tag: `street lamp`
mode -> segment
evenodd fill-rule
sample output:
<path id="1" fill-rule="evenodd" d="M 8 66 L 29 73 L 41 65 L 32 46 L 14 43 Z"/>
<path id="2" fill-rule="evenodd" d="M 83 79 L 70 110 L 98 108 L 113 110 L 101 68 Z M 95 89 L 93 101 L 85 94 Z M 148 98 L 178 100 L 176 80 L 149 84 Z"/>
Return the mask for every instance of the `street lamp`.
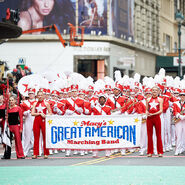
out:
<path id="1" fill-rule="evenodd" d="M 184 16 L 183 15 L 180 11 L 181 10 L 177 10 L 176 15 L 175 13 L 175 18 L 178 23 L 178 48 L 179 62 L 178 60 L 179 64 L 178 75 L 181 79 L 182 77 L 182 72 L 181 57 L 181 26 L 184 20 Z"/>

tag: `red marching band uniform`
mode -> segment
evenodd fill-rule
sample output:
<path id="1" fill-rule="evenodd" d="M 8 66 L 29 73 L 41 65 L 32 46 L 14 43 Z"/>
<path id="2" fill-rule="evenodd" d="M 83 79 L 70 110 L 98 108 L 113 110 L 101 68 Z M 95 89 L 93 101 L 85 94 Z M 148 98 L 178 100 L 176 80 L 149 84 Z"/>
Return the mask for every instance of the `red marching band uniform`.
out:
<path id="1" fill-rule="evenodd" d="M 178 118 L 180 118 L 180 122 L 175 125 L 176 129 L 176 150 L 178 154 L 180 152 L 184 136 L 182 136 L 185 132 L 184 124 L 185 116 L 185 110 L 182 115 L 182 112 L 185 108 L 185 104 L 182 105 L 178 97 L 173 97 L 173 93 L 169 89 L 165 88 L 161 89 L 161 97 L 153 97 L 145 99 L 147 95 L 143 96 L 140 82 L 137 86 L 133 86 L 133 79 L 125 78 L 125 81 L 114 80 L 113 85 L 110 83 L 106 84 L 105 78 L 102 84 L 101 79 L 99 85 L 95 83 L 85 83 L 84 87 L 76 84 L 74 84 L 74 78 L 71 82 L 71 73 L 68 77 L 66 74 L 66 78 L 67 82 L 62 86 L 59 86 L 48 96 L 47 100 L 38 101 L 34 103 L 35 113 L 42 113 L 46 115 L 51 107 L 52 114 L 67 116 L 94 115 L 115 115 L 142 114 L 143 122 L 141 129 L 141 140 L 140 144 L 141 152 L 142 154 L 147 148 L 147 153 L 152 155 L 154 153 L 153 138 L 153 127 L 155 127 L 157 142 L 157 152 L 162 155 L 166 148 L 171 147 L 171 137 L 170 133 L 171 125 L 170 108 L 173 108 L 173 115 Z M 23 128 L 21 108 L 18 106 L 8 111 L 9 117 L 10 130 L 15 134 L 17 157 L 23 157 L 22 150 L 20 143 L 21 142 L 19 130 Z M 46 147 L 45 128 L 45 120 L 44 115 L 35 114 L 34 125 L 33 123 L 34 143 L 34 154 L 35 156 L 39 155 L 39 144 L 40 130 L 42 131 L 43 139 L 44 155 L 49 155 L 49 151 Z M 21 105 L 24 113 L 29 112 L 32 106 L 32 103 L 27 100 Z M 1 125 L 4 126 L 5 105 L 0 105 L 0 111 Z M 100 98 L 102 95 L 106 100 L 103 106 Z M 121 149 L 121 154 L 125 156 L 125 148 Z M 154 81 L 152 81 L 147 87 L 152 84 L 154 88 Z M 11 114 L 17 118 L 11 119 Z M 80 77 L 79 80 L 87 80 Z M 53 99 L 49 99 L 51 94 Z M 59 93 L 59 88 L 62 91 Z M 143 87 L 143 94 L 144 92 L 144 85 Z M 50 108 L 47 107 L 49 103 Z M 161 88 L 159 84 L 157 86 Z M 148 148 L 147 145 L 147 140 L 148 142 Z"/>
<path id="2" fill-rule="evenodd" d="M 21 107 L 17 106 L 14 107 L 9 109 L 8 112 L 8 120 L 10 132 L 12 132 L 14 134 L 15 140 L 15 146 L 17 157 L 18 158 L 23 158 L 24 156 L 22 144 L 21 139 L 21 135 L 20 130 L 23 130 L 23 115 Z"/>
<path id="3" fill-rule="evenodd" d="M 183 141 L 185 138 L 185 102 L 182 102 L 181 100 L 176 102 L 173 105 L 173 113 L 176 119 L 177 119 L 179 120 L 175 123 L 176 137 L 176 144 L 175 155 L 177 155 L 181 153 L 181 150 L 183 150 Z M 185 95 L 185 90 L 184 93 Z"/>
<path id="4" fill-rule="evenodd" d="M 44 118 L 40 115 L 36 116 L 35 115 L 34 125 L 33 125 L 34 141 L 34 155 L 39 155 L 39 142 L 40 134 L 40 130 L 41 128 L 43 139 L 43 145 L 44 151 L 44 155 L 49 155 L 49 151 L 50 150 L 46 149 L 45 126 L 45 118 Z M 35 106 L 35 113 L 44 113 L 46 116 L 47 108 L 44 100 L 41 101 L 38 101 Z"/>
<path id="5" fill-rule="evenodd" d="M 163 154 L 163 148 L 161 136 L 161 123 L 160 114 L 158 114 L 156 115 L 148 116 L 147 119 L 147 127 L 148 145 L 148 149 L 147 153 L 149 154 L 153 154 L 154 147 L 153 146 L 153 127 L 155 127 L 157 140 L 157 150 L 158 154 Z M 155 113 L 159 111 L 160 111 L 160 106 L 159 97 L 154 98 L 152 97 L 151 97 L 148 103 L 148 110 L 146 110 L 150 113 Z"/>

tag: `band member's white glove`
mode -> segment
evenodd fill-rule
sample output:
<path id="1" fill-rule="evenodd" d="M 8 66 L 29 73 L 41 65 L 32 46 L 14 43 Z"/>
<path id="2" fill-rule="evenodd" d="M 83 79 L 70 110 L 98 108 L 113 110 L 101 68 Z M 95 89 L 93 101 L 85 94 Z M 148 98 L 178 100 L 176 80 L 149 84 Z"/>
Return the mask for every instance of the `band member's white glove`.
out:
<path id="1" fill-rule="evenodd" d="M 147 116 L 145 115 L 142 116 L 143 119 L 147 119 Z"/>
<path id="2" fill-rule="evenodd" d="M 30 113 L 30 110 L 26 111 L 24 111 L 23 116 L 27 117 Z"/>
<path id="3" fill-rule="evenodd" d="M 65 115 L 72 115 L 74 112 L 75 111 L 67 110 L 65 111 Z"/>
<path id="4" fill-rule="evenodd" d="M 83 109 L 81 107 L 77 107 L 75 108 L 78 113 L 82 113 L 83 111 Z"/>
<path id="5" fill-rule="evenodd" d="M 124 115 L 128 115 L 128 113 L 129 112 L 125 111 Z"/>
<path id="6" fill-rule="evenodd" d="M 57 112 L 57 110 L 58 108 L 54 106 L 53 108 L 53 112 Z"/>
<path id="7" fill-rule="evenodd" d="M 184 115 L 180 115 L 179 117 L 181 120 L 185 120 L 185 116 Z"/>
<path id="8" fill-rule="evenodd" d="M 112 111 L 111 115 L 121 115 L 121 110 L 117 110 L 119 111 L 113 112 Z"/>
<path id="9" fill-rule="evenodd" d="M 180 114 L 181 113 L 177 113 L 176 116 L 176 118 L 179 118 Z"/>
<path id="10" fill-rule="evenodd" d="M 94 102 L 91 102 L 91 108 L 93 109 L 95 106 Z"/>
<path id="11" fill-rule="evenodd" d="M 88 115 L 89 114 L 89 110 L 87 109 L 85 109 L 85 114 Z"/>
<path id="12" fill-rule="evenodd" d="M 57 112 L 57 114 L 60 115 L 62 114 L 62 112 L 58 107 Z"/>

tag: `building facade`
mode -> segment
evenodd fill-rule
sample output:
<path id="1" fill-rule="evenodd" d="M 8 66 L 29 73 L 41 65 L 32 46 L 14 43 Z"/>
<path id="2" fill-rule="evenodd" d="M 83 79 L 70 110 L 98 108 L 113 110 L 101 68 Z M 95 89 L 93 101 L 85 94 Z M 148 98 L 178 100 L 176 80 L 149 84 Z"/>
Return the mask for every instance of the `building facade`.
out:
<path id="1" fill-rule="evenodd" d="M 160 22 L 160 45 L 162 53 L 162 56 L 158 56 L 156 59 L 156 72 L 158 72 L 161 67 L 165 68 L 168 75 L 171 75 L 175 77 L 178 75 L 178 50 L 179 46 L 178 35 L 178 24 L 176 20 L 175 19 L 175 13 L 177 12 L 178 8 L 185 17 L 185 1 L 183 0 L 161 0 Z M 185 19 L 181 27 L 181 45 L 182 63 L 182 67 L 183 75 L 185 72 L 185 54 L 184 56 L 185 50 Z"/>
<path id="2" fill-rule="evenodd" d="M 31 67 L 33 72 L 39 73 L 47 70 L 51 70 L 59 72 L 70 71 L 78 72 L 86 76 L 91 76 L 95 79 L 102 78 L 106 75 L 113 77 L 114 71 L 118 69 L 124 74 L 131 76 L 136 72 L 140 73 L 143 76 L 154 76 L 156 72 L 156 56 L 163 54 L 163 47 L 162 34 L 159 29 L 166 27 L 161 22 L 161 4 L 159 0 L 137 0 L 133 1 L 127 0 L 104 0 L 104 5 L 106 8 L 106 12 L 104 8 L 104 20 L 106 24 L 106 29 L 93 29 L 89 30 L 86 26 L 87 31 L 84 36 L 84 45 L 81 47 L 63 47 L 55 34 L 24 35 L 17 39 L 8 41 L 7 43 L 0 45 L 0 59 L 8 62 L 11 71 L 15 67 L 18 62 L 24 60 L 26 64 Z M 84 0 L 76 1 L 76 22 L 79 26 L 81 19 L 84 19 L 86 10 L 82 7 Z M 62 30 L 62 35 L 66 41 L 69 39 L 69 35 L 63 34 L 67 31 Z M 94 26 L 100 24 L 102 20 L 98 19 L 94 22 Z M 169 35 L 173 35 L 172 31 Z"/>

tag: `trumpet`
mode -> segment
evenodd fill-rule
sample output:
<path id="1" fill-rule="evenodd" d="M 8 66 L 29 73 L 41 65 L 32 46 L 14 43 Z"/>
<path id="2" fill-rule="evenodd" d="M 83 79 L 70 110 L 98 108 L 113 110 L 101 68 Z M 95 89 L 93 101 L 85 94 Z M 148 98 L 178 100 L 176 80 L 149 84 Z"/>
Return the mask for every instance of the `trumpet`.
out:
<path id="1" fill-rule="evenodd" d="M 125 105 L 121 107 L 111 110 L 111 113 L 113 113 L 117 111 L 121 110 L 121 109 L 126 107 L 127 104 L 128 106 L 128 102 L 129 104 L 131 100 L 130 100 L 126 103 L 125 104 Z"/>

